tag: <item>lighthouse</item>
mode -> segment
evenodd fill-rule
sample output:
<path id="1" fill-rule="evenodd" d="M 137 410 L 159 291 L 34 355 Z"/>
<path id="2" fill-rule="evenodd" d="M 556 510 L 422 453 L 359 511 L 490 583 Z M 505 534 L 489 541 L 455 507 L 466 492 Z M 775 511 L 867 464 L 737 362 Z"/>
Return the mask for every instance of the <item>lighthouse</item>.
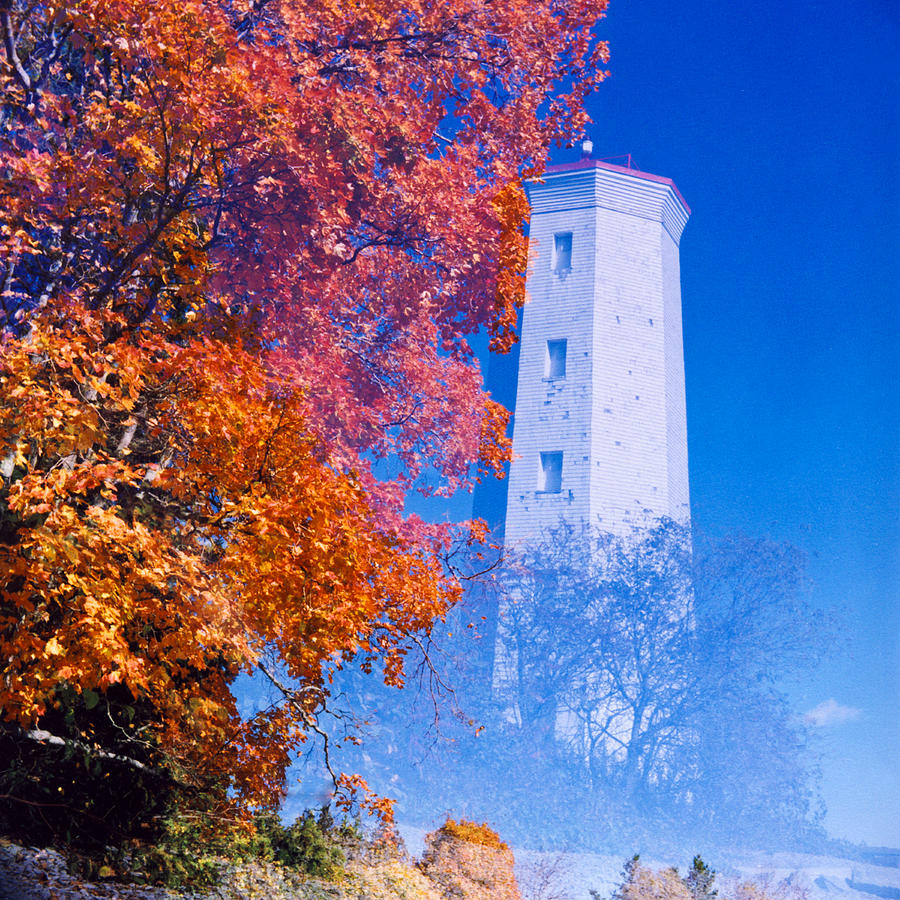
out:
<path id="1" fill-rule="evenodd" d="M 541 177 L 525 182 L 530 204 L 528 299 L 523 312 L 513 435 L 513 456 L 508 479 L 504 542 L 508 548 L 523 544 L 560 524 L 594 527 L 620 535 L 651 525 L 663 516 L 686 522 L 690 515 L 679 252 L 679 241 L 691 211 L 671 180 L 626 165 L 592 159 L 588 142 L 581 161 L 549 167 Z"/>

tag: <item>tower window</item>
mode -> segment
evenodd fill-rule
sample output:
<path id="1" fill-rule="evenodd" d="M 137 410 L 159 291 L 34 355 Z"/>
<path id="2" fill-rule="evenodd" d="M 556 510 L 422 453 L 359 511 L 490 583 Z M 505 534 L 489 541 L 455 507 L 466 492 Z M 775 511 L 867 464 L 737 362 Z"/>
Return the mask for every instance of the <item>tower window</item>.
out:
<path id="1" fill-rule="evenodd" d="M 547 348 L 545 370 L 545 377 L 553 379 L 566 377 L 566 361 L 567 341 L 564 339 L 560 340 L 553 340 L 547 341 Z"/>
<path id="2" fill-rule="evenodd" d="M 554 238 L 553 271 L 559 274 L 567 272 L 571 270 L 572 245 L 572 232 L 566 232 L 564 233 L 555 233 Z"/>
<path id="3" fill-rule="evenodd" d="M 563 452 L 559 451 L 540 453 L 539 491 L 557 493 L 561 491 L 561 481 Z"/>

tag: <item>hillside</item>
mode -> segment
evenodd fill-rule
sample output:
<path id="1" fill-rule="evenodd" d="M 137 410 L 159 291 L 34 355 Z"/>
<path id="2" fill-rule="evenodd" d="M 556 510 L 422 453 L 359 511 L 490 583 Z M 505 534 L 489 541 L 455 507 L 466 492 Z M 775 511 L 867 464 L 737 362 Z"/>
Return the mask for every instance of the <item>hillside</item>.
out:
<path id="1" fill-rule="evenodd" d="M 622 858 L 613 855 L 518 850 L 514 854 L 488 829 L 480 834 L 445 826 L 433 833 L 403 828 L 403 837 L 412 855 L 401 846 L 391 850 L 362 846 L 348 853 L 343 875 L 337 881 L 307 876 L 272 861 L 221 864 L 221 882 L 214 887 L 182 889 L 126 884 L 114 877 L 86 881 L 71 873 L 59 851 L 23 847 L 0 839 L 0 900 L 249 900 L 496 900 L 588 900 L 613 896 L 622 883 Z M 794 853 L 739 853 L 712 855 L 709 861 L 716 874 L 721 900 L 900 900 L 900 869 L 896 854 L 880 854 L 857 847 L 859 859 Z M 687 861 L 649 857 L 648 870 L 662 870 Z"/>

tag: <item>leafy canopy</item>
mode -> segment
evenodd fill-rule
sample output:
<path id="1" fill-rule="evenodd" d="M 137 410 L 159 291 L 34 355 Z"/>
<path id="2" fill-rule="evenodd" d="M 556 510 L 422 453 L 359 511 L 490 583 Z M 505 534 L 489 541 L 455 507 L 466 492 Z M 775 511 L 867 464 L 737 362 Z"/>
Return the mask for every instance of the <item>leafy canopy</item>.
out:
<path id="1" fill-rule="evenodd" d="M 105 696 L 118 684 L 118 709 L 149 708 L 134 734 L 116 717 L 116 759 L 165 766 L 183 783 L 218 777 L 241 804 L 272 805 L 282 795 L 288 756 L 315 730 L 328 696 L 329 672 L 355 658 L 382 665 L 389 684 L 402 683 L 405 648 L 457 599 L 459 590 L 443 559 L 458 533 L 402 514 L 409 489 L 450 492 L 507 458 L 506 412 L 486 396 L 466 336 L 486 326 L 497 348 L 508 347 L 524 288 L 526 206 L 518 178 L 543 167 L 550 142 L 575 138 L 586 121 L 582 100 L 603 76 L 606 48 L 591 36 L 606 0 L 404 0 L 160 0 L 86 0 L 64 4 L 1 0 L 0 135 L 0 648 L 4 669 L 0 698 L 6 727 L 40 744 L 44 717 L 74 694 L 83 710 L 106 714 Z M 230 687 L 237 672 L 265 671 L 280 691 L 278 703 L 249 719 L 241 718 Z M 102 755 L 101 731 L 70 717 L 69 742 Z"/>

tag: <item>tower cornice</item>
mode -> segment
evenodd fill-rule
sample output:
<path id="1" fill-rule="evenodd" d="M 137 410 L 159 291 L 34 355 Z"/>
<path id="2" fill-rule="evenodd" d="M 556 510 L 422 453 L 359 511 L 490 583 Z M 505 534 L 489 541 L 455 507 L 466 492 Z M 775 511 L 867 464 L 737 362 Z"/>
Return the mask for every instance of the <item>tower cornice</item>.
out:
<path id="1" fill-rule="evenodd" d="M 579 209 L 596 206 L 660 222 L 677 246 L 691 212 L 690 208 L 671 179 L 598 160 L 584 159 L 578 162 L 548 167 L 541 177 L 526 180 L 525 184 L 533 214 Z"/>

